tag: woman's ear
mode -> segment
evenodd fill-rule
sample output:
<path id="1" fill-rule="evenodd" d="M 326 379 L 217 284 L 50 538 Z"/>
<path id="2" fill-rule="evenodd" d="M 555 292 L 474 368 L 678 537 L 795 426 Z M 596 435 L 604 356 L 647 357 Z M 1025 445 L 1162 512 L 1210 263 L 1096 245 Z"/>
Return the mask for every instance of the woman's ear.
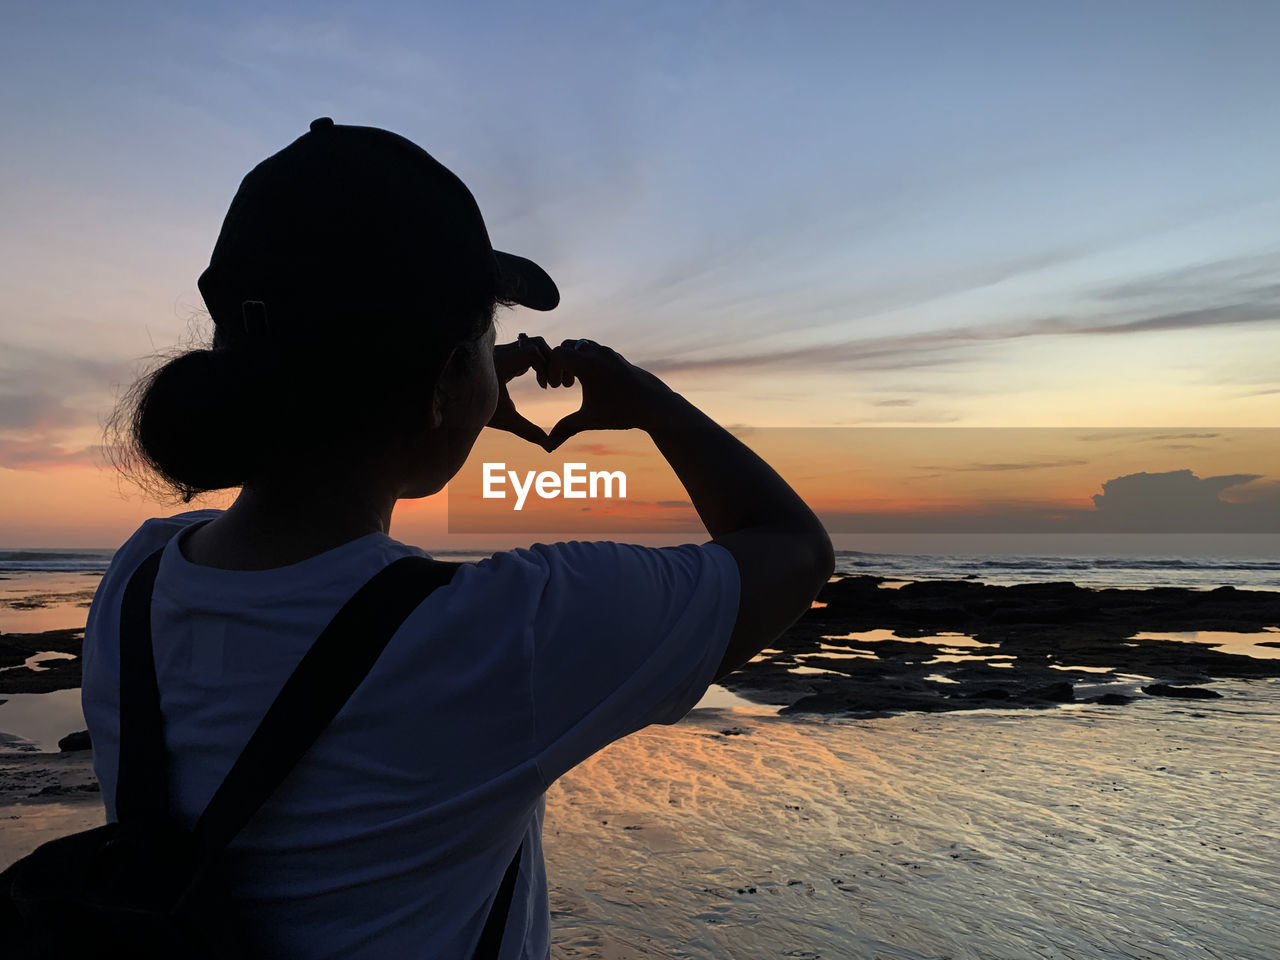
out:
<path id="1" fill-rule="evenodd" d="M 443 424 L 446 412 L 450 409 L 459 396 L 460 359 L 456 345 L 446 359 L 436 380 L 432 395 L 429 423 L 431 429 L 437 429 Z"/>

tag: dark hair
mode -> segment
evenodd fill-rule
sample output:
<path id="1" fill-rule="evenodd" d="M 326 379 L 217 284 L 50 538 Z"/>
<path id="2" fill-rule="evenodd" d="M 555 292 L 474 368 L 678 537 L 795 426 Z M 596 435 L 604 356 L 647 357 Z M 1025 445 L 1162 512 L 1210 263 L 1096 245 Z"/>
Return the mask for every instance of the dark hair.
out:
<path id="1" fill-rule="evenodd" d="M 121 473 L 154 496 L 186 502 L 205 492 L 242 486 L 259 479 L 288 458 L 326 451 L 348 457 L 421 427 L 421 412 L 453 347 L 484 335 L 501 300 L 487 304 L 434 324 L 417 317 L 348 326 L 362 331 L 359 342 L 337 343 L 320 338 L 306 343 L 263 344 L 257 349 L 221 344 L 216 334 L 207 346 L 164 358 L 124 392 L 106 425 L 106 456 Z"/>

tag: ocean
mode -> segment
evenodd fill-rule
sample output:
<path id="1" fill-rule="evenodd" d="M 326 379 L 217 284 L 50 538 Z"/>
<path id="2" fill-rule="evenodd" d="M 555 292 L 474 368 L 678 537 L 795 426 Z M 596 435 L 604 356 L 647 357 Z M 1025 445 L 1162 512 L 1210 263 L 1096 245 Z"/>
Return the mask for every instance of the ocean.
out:
<path id="1" fill-rule="evenodd" d="M 1210 589 L 1225 585 L 1246 589 L 1280 590 L 1280 550 L 1275 557 L 1259 556 L 1257 551 L 1229 555 L 1084 553 L 983 552 L 979 553 L 881 552 L 837 550 L 836 573 L 843 575 L 878 575 L 894 580 L 945 580 L 970 579 L 997 585 L 1059 581 L 1071 581 L 1081 586 L 1134 588 L 1179 587 Z M 114 551 L 107 549 L 0 549 L 0 576 L 25 580 L 41 574 L 88 574 L 104 572 Z M 460 550 L 439 550 L 433 555 L 456 560 L 478 560 L 489 554 Z"/>
<path id="2" fill-rule="evenodd" d="M 20 548 L 0 548 L 0 575 L 19 573 L 101 573 L 105 571 L 114 553 L 114 549 Z"/>

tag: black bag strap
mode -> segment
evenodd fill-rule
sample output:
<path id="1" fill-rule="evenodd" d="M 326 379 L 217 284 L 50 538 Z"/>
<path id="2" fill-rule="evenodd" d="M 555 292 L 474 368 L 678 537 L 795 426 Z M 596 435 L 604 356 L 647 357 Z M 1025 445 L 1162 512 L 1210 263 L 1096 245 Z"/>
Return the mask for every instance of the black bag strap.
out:
<path id="1" fill-rule="evenodd" d="M 389 564 L 366 583 L 339 610 L 295 668 L 193 829 L 205 863 L 224 849 L 284 779 L 362 681 L 402 622 L 437 588 L 449 582 L 461 564 L 405 556 Z M 150 602 L 162 550 L 144 560 L 125 589 L 121 621 L 121 727 L 120 766 L 117 788 L 117 814 L 119 821 L 168 816 L 169 802 L 162 719 L 151 640 Z"/>
<path id="2" fill-rule="evenodd" d="M 120 663 L 120 734 L 116 802 L 117 819 L 123 822 L 159 819 L 168 815 L 169 799 L 162 719 L 151 638 L 151 599 L 163 548 L 146 558 L 130 578 L 123 593 L 119 641 Z"/>
<path id="3" fill-rule="evenodd" d="M 364 585 L 336 614 L 292 673 L 195 826 L 194 832 L 205 856 L 212 856 L 224 849 L 284 779 L 359 686 L 403 621 L 436 589 L 448 583 L 462 564 L 436 561 L 421 557 L 403 557 L 388 565 Z"/>

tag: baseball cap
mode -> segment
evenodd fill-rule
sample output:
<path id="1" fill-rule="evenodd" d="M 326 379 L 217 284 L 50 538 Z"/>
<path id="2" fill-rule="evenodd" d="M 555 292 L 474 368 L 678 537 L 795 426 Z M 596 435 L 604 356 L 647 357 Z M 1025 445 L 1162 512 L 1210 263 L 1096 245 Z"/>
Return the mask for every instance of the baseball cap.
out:
<path id="1" fill-rule="evenodd" d="M 312 121 L 309 131 L 247 173 L 232 201 L 207 267 L 197 283 L 217 329 L 215 341 L 230 346 L 268 331 L 271 338 L 335 337 L 350 341 L 383 308 L 402 318 L 420 314 L 425 325 L 458 311 L 474 313 L 501 301 L 547 311 L 559 304 L 559 292 L 549 275 L 533 261 L 494 249 L 475 199 L 460 179 L 418 145 L 396 133 L 373 127 L 335 124 L 329 117 Z"/>

